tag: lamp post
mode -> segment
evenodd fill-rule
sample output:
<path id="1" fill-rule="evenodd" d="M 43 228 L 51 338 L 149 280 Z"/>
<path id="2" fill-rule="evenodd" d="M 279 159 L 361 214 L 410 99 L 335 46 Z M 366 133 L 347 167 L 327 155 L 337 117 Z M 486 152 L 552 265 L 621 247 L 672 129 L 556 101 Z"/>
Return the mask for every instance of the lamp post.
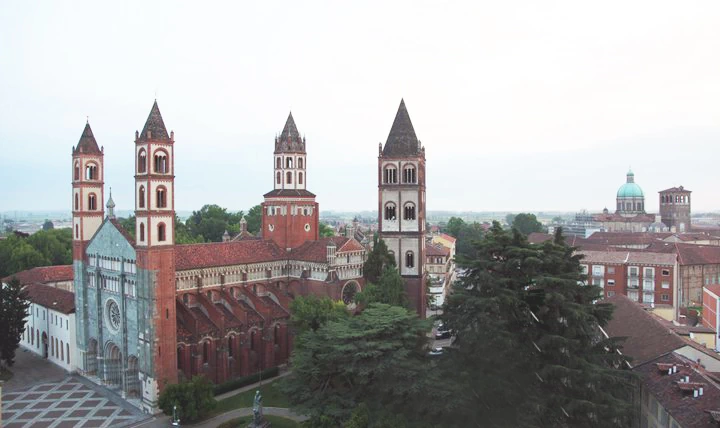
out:
<path id="1" fill-rule="evenodd" d="M 180 426 L 180 420 L 177 414 L 177 405 L 174 405 L 173 408 L 173 414 L 171 426 Z"/>

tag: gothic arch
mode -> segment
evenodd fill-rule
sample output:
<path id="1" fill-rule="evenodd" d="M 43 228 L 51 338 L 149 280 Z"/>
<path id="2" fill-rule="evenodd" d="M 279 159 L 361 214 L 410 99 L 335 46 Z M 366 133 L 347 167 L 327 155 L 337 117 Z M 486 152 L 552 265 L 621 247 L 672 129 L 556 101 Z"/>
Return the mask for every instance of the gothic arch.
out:
<path id="1" fill-rule="evenodd" d="M 341 293 L 341 298 L 344 304 L 349 306 L 353 304 L 354 298 L 357 293 L 361 291 L 361 287 L 357 281 L 352 280 L 347 282 L 346 282 L 342 288 Z"/>
<path id="2" fill-rule="evenodd" d="M 169 156 L 168 152 L 164 149 L 155 149 L 153 158 L 154 162 L 154 173 L 162 174 L 166 174 L 170 172 L 169 160 Z"/>

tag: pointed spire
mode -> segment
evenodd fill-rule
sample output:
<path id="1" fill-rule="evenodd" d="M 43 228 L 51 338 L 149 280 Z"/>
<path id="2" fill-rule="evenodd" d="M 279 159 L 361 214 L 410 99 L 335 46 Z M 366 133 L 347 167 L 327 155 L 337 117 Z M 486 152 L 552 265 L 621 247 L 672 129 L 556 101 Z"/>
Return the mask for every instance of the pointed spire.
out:
<path id="1" fill-rule="evenodd" d="M 75 149 L 77 153 L 88 154 L 102 154 L 95 139 L 88 121 L 84 129 L 80 139 Z"/>
<path id="2" fill-rule="evenodd" d="M 383 151 L 383 156 L 410 156 L 420 154 L 420 145 L 415 132 L 403 99 L 402 99 L 385 145 Z"/>
<path id="3" fill-rule="evenodd" d="M 108 212 L 107 216 L 112 219 L 116 218 L 115 217 L 114 210 L 115 204 L 112 197 L 112 188 L 110 187 L 109 199 L 106 205 Z"/>
<path id="4" fill-rule="evenodd" d="M 150 113 L 144 126 L 142 131 L 139 136 L 139 140 L 143 141 L 152 140 L 169 140 L 170 138 L 164 123 L 156 99 Z"/>
<path id="5" fill-rule="evenodd" d="M 290 112 L 285 125 L 279 137 L 276 138 L 276 152 L 290 151 L 295 152 L 305 152 L 305 143 L 298 130 L 291 112 Z"/>

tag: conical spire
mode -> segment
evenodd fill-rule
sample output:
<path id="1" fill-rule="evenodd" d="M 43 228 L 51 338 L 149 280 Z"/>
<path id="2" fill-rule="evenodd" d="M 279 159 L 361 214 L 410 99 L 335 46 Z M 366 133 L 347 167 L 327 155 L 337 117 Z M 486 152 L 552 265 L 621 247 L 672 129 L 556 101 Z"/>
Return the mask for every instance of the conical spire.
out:
<path id="1" fill-rule="evenodd" d="M 383 151 L 383 156 L 410 156 L 420 154 L 420 145 L 416 135 L 403 99 L 402 99 Z"/>
<path id="2" fill-rule="evenodd" d="M 75 150 L 77 153 L 88 154 L 102 154 L 95 139 L 92 131 L 88 121 L 85 127 L 78 143 Z"/>
<path id="3" fill-rule="evenodd" d="M 285 125 L 280 135 L 276 140 L 276 152 L 290 151 L 295 152 L 305 152 L 305 143 L 304 138 L 302 138 L 298 130 L 291 112 L 290 112 Z"/>
<path id="4" fill-rule="evenodd" d="M 163 120 L 156 99 L 142 131 L 139 136 L 139 139 L 144 141 L 151 140 L 169 140 L 169 136 Z"/>
<path id="5" fill-rule="evenodd" d="M 106 205 L 108 212 L 107 216 L 112 219 L 115 218 L 114 210 L 115 206 L 115 204 L 112 197 L 112 191 L 110 187 L 110 191 L 108 200 Z"/>

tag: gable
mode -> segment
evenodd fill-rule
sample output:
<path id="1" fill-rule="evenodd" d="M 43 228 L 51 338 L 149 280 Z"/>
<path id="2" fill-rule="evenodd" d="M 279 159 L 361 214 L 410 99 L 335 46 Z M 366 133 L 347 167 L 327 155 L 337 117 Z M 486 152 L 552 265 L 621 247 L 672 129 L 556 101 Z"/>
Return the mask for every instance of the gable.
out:
<path id="1" fill-rule="evenodd" d="M 101 254 L 116 257 L 122 257 L 128 259 L 136 259 L 135 250 L 124 234 L 119 230 L 115 224 L 107 219 L 105 220 L 91 240 L 87 249 L 87 254 Z"/>

